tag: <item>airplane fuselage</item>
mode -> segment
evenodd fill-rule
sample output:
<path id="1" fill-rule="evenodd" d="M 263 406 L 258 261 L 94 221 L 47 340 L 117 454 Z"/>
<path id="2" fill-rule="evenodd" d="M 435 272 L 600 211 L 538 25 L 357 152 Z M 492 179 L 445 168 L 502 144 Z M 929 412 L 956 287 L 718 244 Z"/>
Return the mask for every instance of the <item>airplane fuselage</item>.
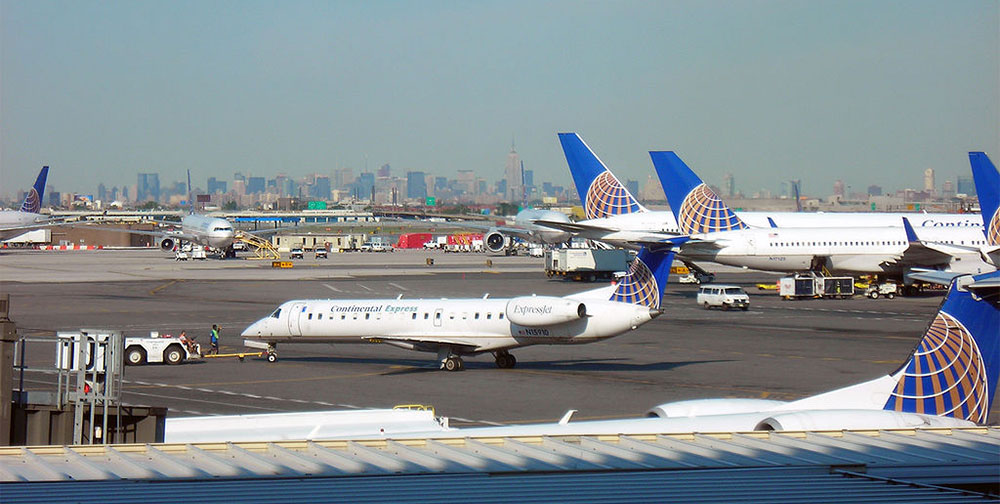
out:
<path id="1" fill-rule="evenodd" d="M 193 237 L 191 241 L 220 250 L 224 250 L 232 245 L 234 236 L 232 224 L 228 220 L 220 218 L 197 214 L 190 214 L 183 217 L 181 224 L 181 229 L 184 234 Z"/>
<path id="2" fill-rule="evenodd" d="M 995 269 L 983 261 L 979 249 L 987 244 L 980 228 L 968 227 L 941 228 L 934 227 L 917 230 L 919 239 L 936 245 L 952 254 L 953 258 L 934 258 L 925 263 L 898 262 L 910 246 L 904 228 L 776 228 L 764 229 L 758 228 L 714 233 L 692 237 L 715 240 L 716 246 L 694 243 L 683 245 L 681 251 L 683 256 L 692 260 L 706 260 L 719 263 L 768 271 L 790 272 L 809 269 L 815 258 L 824 258 L 824 265 L 831 271 L 851 274 L 866 273 L 900 273 L 911 267 L 946 268 L 951 271 L 969 273 L 983 273 Z"/>
<path id="3" fill-rule="evenodd" d="M 28 230 L 22 229 L 10 230 L 6 228 L 21 228 L 35 224 L 45 219 L 45 216 L 37 213 L 18 211 L 0 211 L 0 239 L 4 239 L 25 233 Z"/>
<path id="4" fill-rule="evenodd" d="M 518 310 L 516 299 L 477 299 L 439 299 L 295 300 L 284 303 L 269 316 L 249 326 L 241 335 L 247 339 L 271 343 L 284 342 L 351 343 L 379 342 L 414 350 L 435 351 L 439 346 L 451 344 L 456 353 L 473 354 L 538 344 L 571 344 L 584 343 L 618 335 L 652 320 L 659 312 L 640 305 L 591 299 L 580 300 L 586 307 L 586 316 L 560 323 L 537 325 L 519 325 L 510 320 L 511 310 Z"/>
<path id="5" fill-rule="evenodd" d="M 537 237 L 537 241 L 547 244 L 557 244 L 564 243 L 572 237 L 570 233 L 538 225 L 533 223 L 536 220 L 546 220 L 560 222 L 570 222 L 568 216 L 560 212 L 550 210 L 530 209 L 526 209 L 519 212 L 514 219 L 514 225 L 525 229 L 530 232 L 532 236 Z"/>

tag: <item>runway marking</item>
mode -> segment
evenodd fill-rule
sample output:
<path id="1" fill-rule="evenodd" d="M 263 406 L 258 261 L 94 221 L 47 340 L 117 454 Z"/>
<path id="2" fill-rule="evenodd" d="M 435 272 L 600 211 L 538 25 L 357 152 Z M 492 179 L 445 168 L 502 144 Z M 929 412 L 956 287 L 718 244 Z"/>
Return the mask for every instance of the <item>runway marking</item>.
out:
<path id="1" fill-rule="evenodd" d="M 149 291 L 149 293 L 151 296 L 156 294 L 157 292 L 174 284 L 182 281 L 184 280 L 172 280 L 155 288 Z"/>
<path id="2" fill-rule="evenodd" d="M 335 292 L 342 293 L 343 291 L 331 285 L 323 283 L 322 285 L 331 290 Z"/>
<path id="3" fill-rule="evenodd" d="M 357 284 L 357 286 L 362 288 L 370 292 L 374 290 L 362 284 Z"/>
<path id="4" fill-rule="evenodd" d="M 269 383 L 284 383 L 297 382 L 318 381 L 343 378 L 355 378 L 373 376 L 379 376 L 385 373 L 383 371 L 375 372 L 338 375 L 329 375 L 313 377 L 272 379 L 268 380 L 254 380 L 226 382 L 194 383 L 186 385 L 193 386 L 205 386 L 248 385 L 253 385 Z"/>
<path id="5" fill-rule="evenodd" d="M 409 289 L 395 283 L 390 282 L 388 285 L 392 286 L 400 290 L 404 291 L 408 291 Z"/>
<path id="6" fill-rule="evenodd" d="M 257 395 L 244 393 L 245 394 L 239 394 L 245 397 L 248 397 L 257 399 L 261 399 L 262 397 Z"/>
<path id="7" fill-rule="evenodd" d="M 137 392 L 128 390 L 122 390 L 123 394 L 128 394 L 174 400 L 212 404 L 219 405 L 230 406 L 240 408 L 246 408 L 277 412 L 288 411 L 284 409 L 255 406 L 250 405 L 243 403 L 229 403 L 212 400 L 163 395 L 164 394 L 157 394 Z"/>
<path id="8" fill-rule="evenodd" d="M 284 400 L 284 399 L 272 396 L 265 396 L 261 398 L 263 399 L 275 401 L 279 401 Z"/>
<path id="9" fill-rule="evenodd" d="M 592 379 L 596 379 L 605 381 L 618 382 L 634 383 L 650 385 L 654 385 L 658 383 L 654 381 L 605 376 L 588 375 L 584 378 Z M 514 368 L 513 372 L 528 374 L 548 375 L 561 377 L 576 376 L 575 374 L 569 371 L 546 371 L 538 370 L 518 369 Z M 512 370 L 506 370 L 509 372 Z"/>

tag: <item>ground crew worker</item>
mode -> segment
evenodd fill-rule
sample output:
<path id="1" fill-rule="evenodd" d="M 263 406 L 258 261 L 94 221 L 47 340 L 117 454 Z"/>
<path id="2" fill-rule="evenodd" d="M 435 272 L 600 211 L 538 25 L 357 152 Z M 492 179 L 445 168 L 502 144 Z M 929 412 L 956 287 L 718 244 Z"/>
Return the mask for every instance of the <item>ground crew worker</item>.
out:
<path id="1" fill-rule="evenodd" d="M 189 353 L 195 354 L 199 354 L 200 352 L 195 341 L 195 337 L 188 338 L 185 331 L 180 332 L 180 340 L 187 348 Z"/>
<path id="2" fill-rule="evenodd" d="M 211 332 L 211 352 L 217 355 L 219 352 L 219 335 L 221 330 L 220 326 L 213 324 Z"/>

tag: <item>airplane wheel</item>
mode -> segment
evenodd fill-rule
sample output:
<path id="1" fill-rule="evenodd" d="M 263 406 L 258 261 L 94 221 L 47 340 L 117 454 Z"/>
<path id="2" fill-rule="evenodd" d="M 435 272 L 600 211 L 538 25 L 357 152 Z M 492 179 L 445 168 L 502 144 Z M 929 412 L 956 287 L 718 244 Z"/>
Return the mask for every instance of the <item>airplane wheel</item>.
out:
<path id="1" fill-rule="evenodd" d="M 463 364 L 460 358 L 456 357 L 450 357 L 446 359 L 444 364 L 445 370 L 452 372 L 461 370 L 463 366 L 461 365 Z"/>
<path id="2" fill-rule="evenodd" d="M 278 360 L 278 356 L 276 352 L 268 352 L 266 356 L 266 360 L 270 363 L 274 363 Z"/>

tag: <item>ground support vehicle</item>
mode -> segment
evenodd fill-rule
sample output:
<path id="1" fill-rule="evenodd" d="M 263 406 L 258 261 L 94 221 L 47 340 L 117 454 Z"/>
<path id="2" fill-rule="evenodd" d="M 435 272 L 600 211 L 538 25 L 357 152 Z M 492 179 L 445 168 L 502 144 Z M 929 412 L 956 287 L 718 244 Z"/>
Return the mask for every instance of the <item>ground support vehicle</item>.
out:
<path id="1" fill-rule="evenodd" d="M 167 335 L 160 336 L 157 332 L 151 332 L 150 337 L 126 337 L 124 343 L 126 365 L 143 365 L 149 363 L 164 363 L 172 365 L 180 364 L 187 360 L 200 357 L 200 345 L 194 343 L 190 349 L 179 337 Z"/>
<path id="2" fill-rule="evenodd" d="M 848 298 L 854 296 L 854 277 L 841 277 L 825 276 L 811 272 L 807 272 L 781 278 L 778 283 L 779 295 L 785 299 L 808 298 Z"/>
<path id="3" fill-rule="evenodd" d="M 300 246 L 295 246 L 290 251 L 290 259 L 304 259 L 304 249 Z"/>
<path id="4" fill-rule="evenodd" d="M 326 248 L 324 247 L 316 247 L 314 250 L 315 258 L 318 259 L 327 259 L 328 257 L 328 252 Z"/>
<path id="5" fill-rule="evenodd" d="M 878 299 L 881 295 L 889 299 L 893 299 L 898 291 L 898 287 L 897 283 L 888 282 L 884 283 L 877 283 L 869 284 L 864 295 L 872 299 Z"/>
<path id="6" fill-rule="evenodd" d="M 615 273 L 628 270 L 629 264 L 633 258 L 632 254 L 625 250 L 581 249 L 568 248 L 548 250 L 545 254 L 545 270 L 548 277 L 561 277 L 578 281 L 594 281 L 600 279 L 609 280 L 614 277 Z"/>
<path id="7" fill-rule="evenodd" d="M 711 284 L 700 287 L 696 299 L 697 303 L 707 309 L 714 307 L 719 307 L 725 310 L 736 308 L 747 311 L 750 303 L 749 297 L 741 287 L 736 285 Z"/>

